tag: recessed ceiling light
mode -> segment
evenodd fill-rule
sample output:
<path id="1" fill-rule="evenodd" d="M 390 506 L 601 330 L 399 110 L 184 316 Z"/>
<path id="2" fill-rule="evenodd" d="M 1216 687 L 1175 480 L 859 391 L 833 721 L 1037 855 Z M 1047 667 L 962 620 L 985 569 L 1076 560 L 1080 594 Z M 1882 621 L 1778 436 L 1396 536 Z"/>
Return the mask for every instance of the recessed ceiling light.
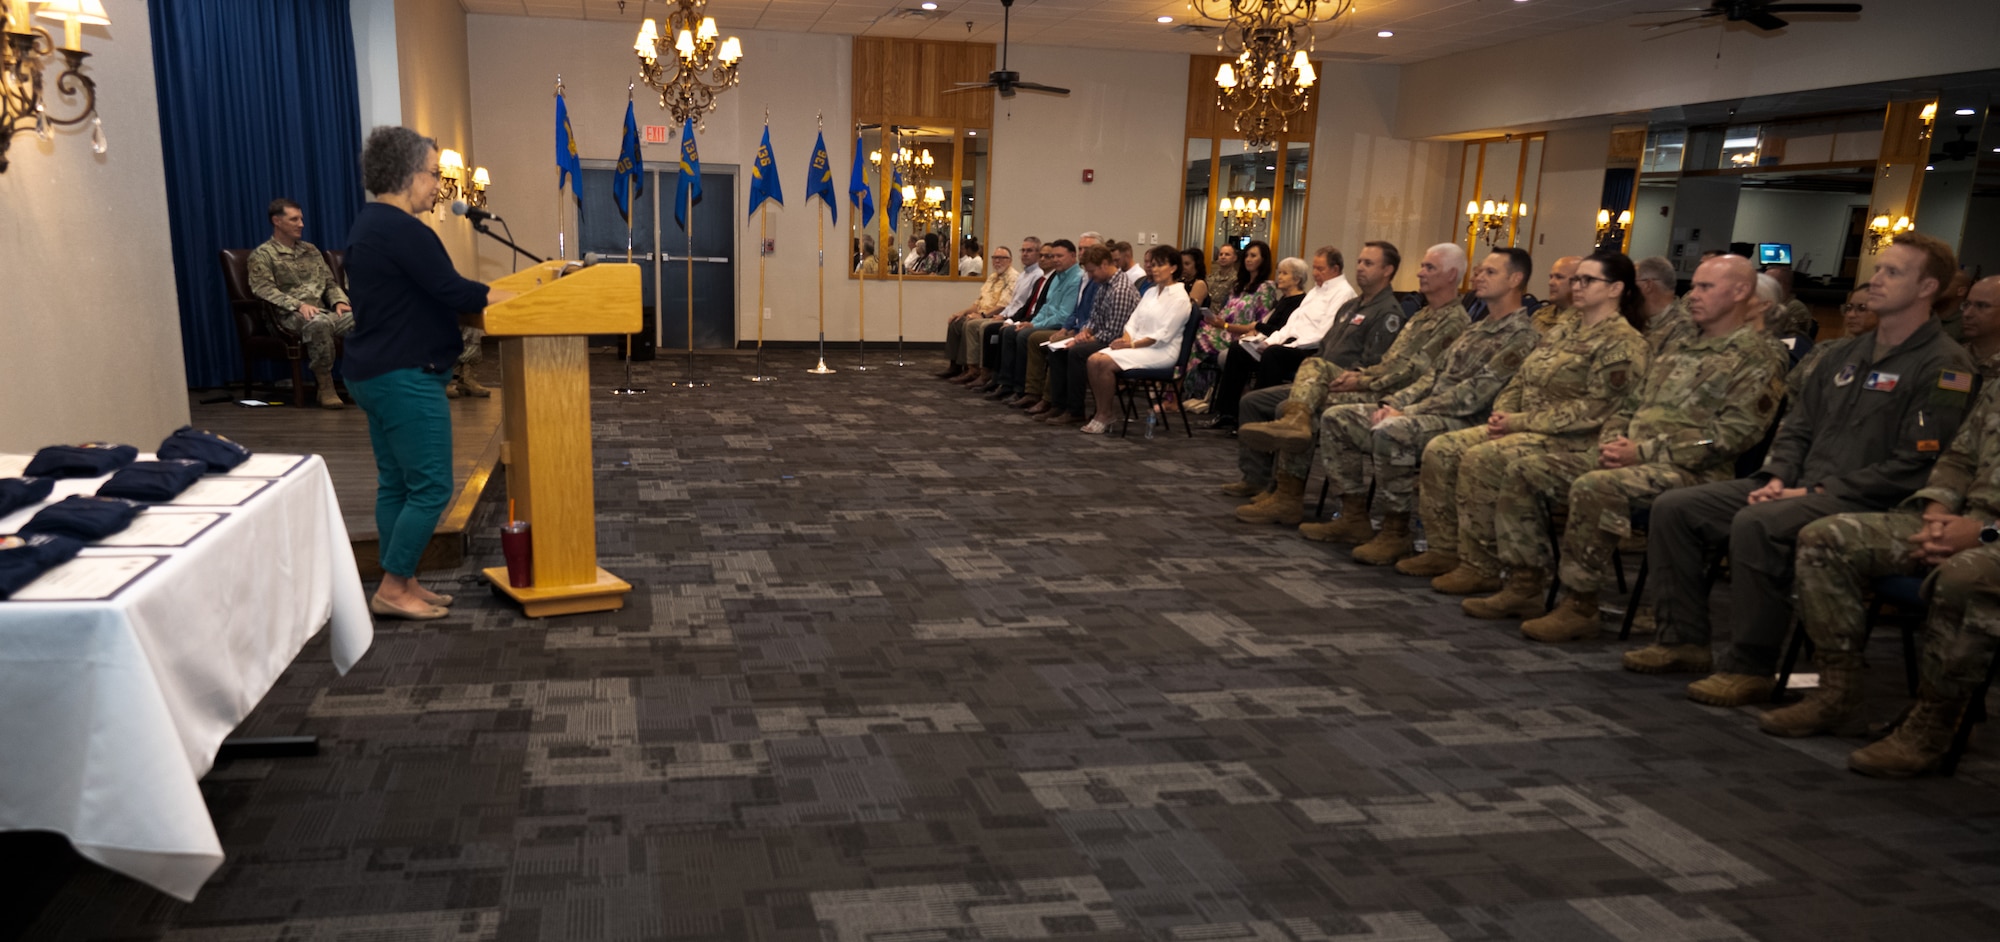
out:
<path id="1" fill-rule="evenodd" d="M 926 2 L 921 4 L 921 8 L 927 11 L 935 11 L 937 8 L 937 4 L 933 2 Z"/>
<path id="2" fill-rule="evenodd" d="M 1394 31 L 1384 29 L 1377 32 L 1378 38 L 1389 38 L 1394 36 Z"/>
<path id="3" fill-rule="evenodd" d="M 974 130 L 968 130 L 968 136 L 977 136 L 978 131 Z"/>
<path id="4" fill-rule="evenodd" d="M 1263 168 L 1266 170 L 1274 170 L 1277 168 L 1273 165 L 1267 165 Z"/>
<path id="5" fill-rule="evenodd" d="M 1935 169 L 1934 166 L 1928 165 L 1924 168 L 1928 171 L 1932 171 Z"/>
<path id="6" fill-rule="evenodd" d="M 1969 116 L 1975 114 L 1975 109 L 1969 108 L 1960 108 L 1955 111 L 1955 114 L 1961 116 Z"/>
<path id="7" fill-rule="evenodd" d="M 1161 24 L 1171 24 L 1175 19 L 1171 16 L 1157 16 L 1157 22 Z"/>

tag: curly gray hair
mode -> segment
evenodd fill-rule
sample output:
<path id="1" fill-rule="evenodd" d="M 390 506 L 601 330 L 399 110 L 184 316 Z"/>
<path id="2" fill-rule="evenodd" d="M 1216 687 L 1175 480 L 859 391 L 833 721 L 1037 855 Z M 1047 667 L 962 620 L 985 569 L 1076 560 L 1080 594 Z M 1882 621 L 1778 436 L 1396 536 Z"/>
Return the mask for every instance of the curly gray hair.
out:
<path id="1" fill-rule="evenodd" d="M 1304 259 L 1297 257 L 1286 257 L 1278 263 L 1277 270 L 1289 272 L 1297 285 L 1308 288 L 1312 287 L 1311 271 L 1309 266 Z"/>
<path id="2" fill-rule="evenodd" d="M 413 176 L 421 172 L 428 172 L 429 152 L 437 147 L 434 139 L 422 136 L 407 128 L 395 126 L 380 126 L 373 129 L 368 136 L 361 155 L 361 164 L 364 186 L 371 194 L 379 195 L 400 192 L 407 189 Z"/>

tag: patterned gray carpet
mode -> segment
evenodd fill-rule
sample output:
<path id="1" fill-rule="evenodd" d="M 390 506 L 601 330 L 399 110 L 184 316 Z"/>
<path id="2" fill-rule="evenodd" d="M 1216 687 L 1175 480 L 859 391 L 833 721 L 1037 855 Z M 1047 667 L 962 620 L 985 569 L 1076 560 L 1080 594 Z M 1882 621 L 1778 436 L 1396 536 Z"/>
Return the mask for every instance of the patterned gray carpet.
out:
<path id="1" fill-rule="evenodd" d="M 706 360 L 712 387 L 669 390 L 680 360 L 641 366 L 648 397 L 595 403 L 602 564 L 637 586 L 623 613 L 528 622 L 457 573 L 458 611 L 442 623 L 384 623 L 368 658 L 340 679 L 315 643 L 245 725 L 244 734 L 319 734 L 319 758 L 228 762 L 203 783 L 229 859 L 193 904 L 182 905 L 117 875 L 76 863 L 26 938 L 447 942 L 754 939 L 895 942 L 1016 939 L 1414 942 L 1418 940 L 1778 940 L 1995 938 L 2000 920 L 2000 764 L 1975 752 L 1955 779 L 1883 784 L 1844 770 L 1853 739 L 1781 741 L 1757 733 L 1753 711 L 1703 708 L 1680 697 L 1681 681 L 1620 673 L 1617 641 L 1548 647 L 1466 617 L 1418 581 L 1358 566 L 1287 531 L 1238 524 L 1213 488 L 1233 471 L 1233 442 L 1211 432 L 1121 441 L 1048 428 L 927 376 L 932 362 L 892 369 L 877 349 L 866 373 L 843 351 L 833 377 L 808 376 L 809 354 L 773 354 L 773 385 L 741 382 L 748 361 Z M 1899 655 L 1888 637 L 1875 650 L 1873 713 L 1901 709 Z M 492 492 L 474 544 L 479 565 L 498 560 Z M 614 386 L 620 367 L 601 361 L 597 389 Z"/>

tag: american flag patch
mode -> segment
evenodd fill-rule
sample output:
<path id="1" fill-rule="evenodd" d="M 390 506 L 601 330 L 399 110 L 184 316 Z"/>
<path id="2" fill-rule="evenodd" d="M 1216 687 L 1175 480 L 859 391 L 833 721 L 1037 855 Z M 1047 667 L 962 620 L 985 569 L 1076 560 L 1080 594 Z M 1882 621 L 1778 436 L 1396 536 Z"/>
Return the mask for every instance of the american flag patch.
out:
<path id="1" fill-rule="evenodd" d="M 1972 389 L 1972 374 L 1946 370 L 1941 372 L 1938 384 L 1939 389 L 1970 393 Z"/>

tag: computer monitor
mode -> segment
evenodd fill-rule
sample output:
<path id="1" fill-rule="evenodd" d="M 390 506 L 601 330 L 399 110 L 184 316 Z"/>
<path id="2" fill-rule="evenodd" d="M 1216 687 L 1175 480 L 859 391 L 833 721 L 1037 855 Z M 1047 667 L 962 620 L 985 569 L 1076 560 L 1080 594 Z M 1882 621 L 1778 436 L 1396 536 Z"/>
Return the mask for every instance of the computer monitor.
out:
<path id="1" fill-rule="evenodd" d="M 1759 264 L 1763 266 L 1782 265 L 1788 266 L 1792 264 L 1792 246 L 1788 243 L 1759 243 L 1757 247 L 1758 259 Z"/>

